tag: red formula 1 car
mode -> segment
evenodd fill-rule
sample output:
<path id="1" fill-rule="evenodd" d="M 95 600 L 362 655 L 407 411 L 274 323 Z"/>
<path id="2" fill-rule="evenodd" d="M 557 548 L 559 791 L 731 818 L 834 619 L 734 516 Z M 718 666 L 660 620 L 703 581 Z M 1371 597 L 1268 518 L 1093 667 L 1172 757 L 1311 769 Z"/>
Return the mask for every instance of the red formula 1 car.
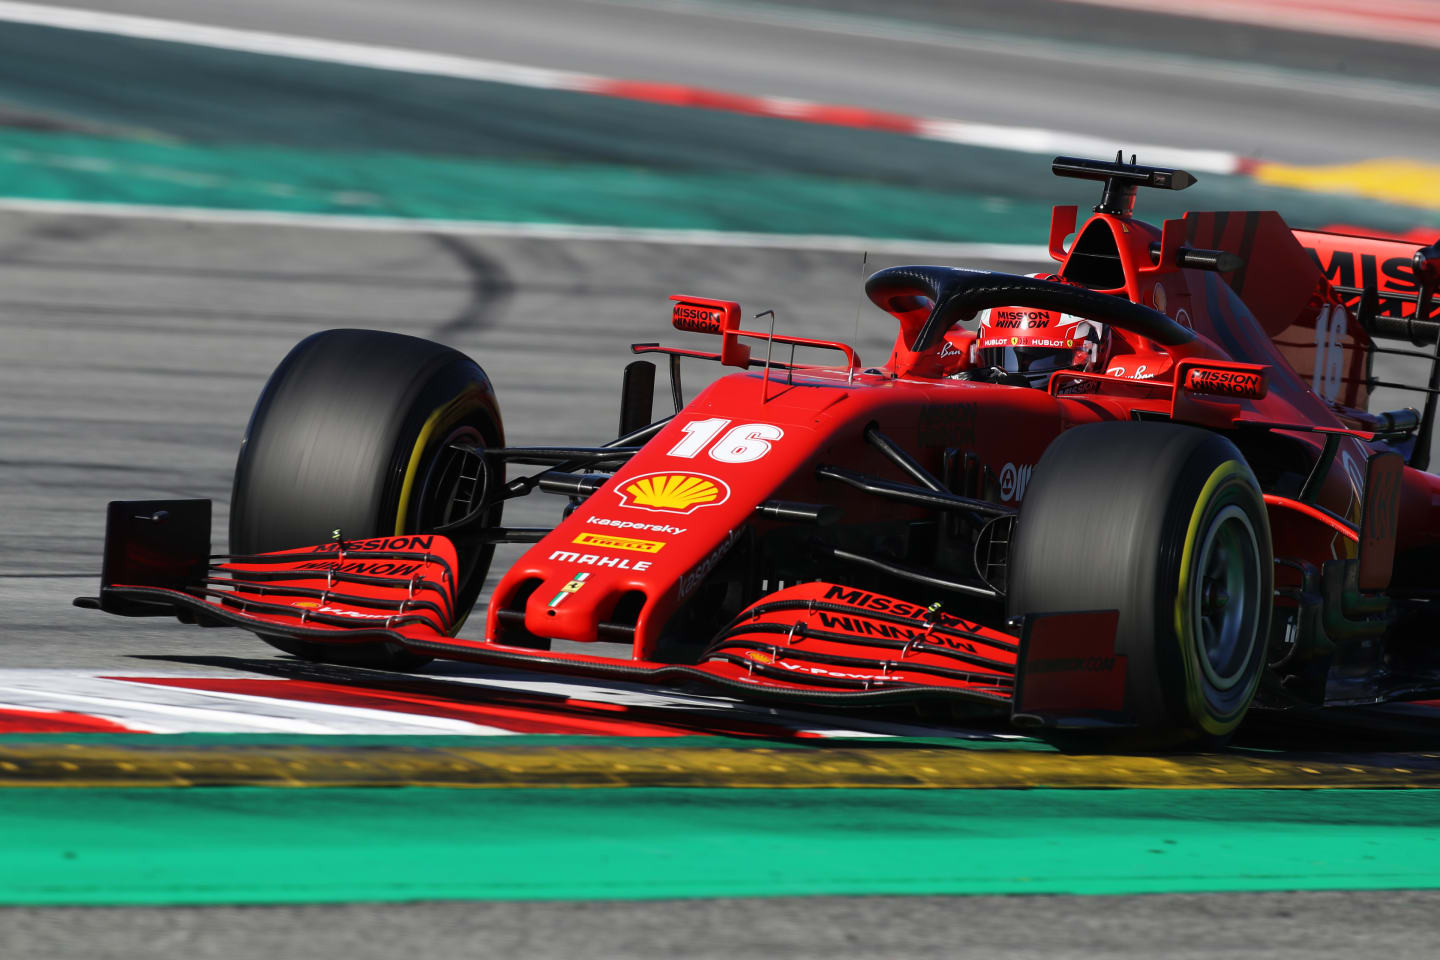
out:
<path id="1" fill-rule="evenodd" d="M 302 659 L 406 669 L 436 657 L 668 683 L 704 682 L 741 697 L 837 706 L 932 705 L 998 715 L 1030 728 L 1141 731 L 1175 740 L 1225 737 L 1252 707 L 1361 703 L 1435 695 L 1440 683 L 1434 600 L 1440 596 L 1440 480 L 1426 472 L 1440 380 L 1432 295 L 1440 281 L 1440 247 L 1289 229 L 1275 212 L 1192 213 L 1156 228 L 1131 216 L 1138 186 L 1177 190 L 1194 183 L 1187 173 L 1133 164 L 1057 158 L 1055 173 L 1103 182 L 1103 201 L 1076 232 L 1076 207 L 1056 207 L 1050 234 L 1055 276 L 1026 277 L 940 266 L 891 267 L 869 277 L 865 291 L 900 327 L 888 362 L 867 368 L 847 344 L 743 331 L 737 302 L 674 296 L 673 326 L 719 337 L 718 353 L 640 344 L 633 351 L 669 357 L 676 413 L 651 420 L 655 364 L 640 359 L 625 369 L 619 438 L 595 447 L 508 447 L 487 375 L 463 354 L 427 341 L 374 331 L 332 330 L 300 342 L 271 377 L 251 418 L 234 479 L 229 555 L 209 556 L 209 501 L 128 501 L 111 504 L 101 596 L 76 601 L 111 612 L 240 625 Z M 1431 361 L 1423 411 L 1366 412 L 1375 355 L 1389 350 Z M 483 586 L 495 543 L 534 543 L 493 589 L 481 639 L 456 636 Z M 569 499 L 554 528 L 503 527 L 504 501 L 540 491 Z M 677 376 L 681 357 L 736 367 L 686 405 Z M 772 361 L 776 344 L 834 356 L 832 365 Z"/>

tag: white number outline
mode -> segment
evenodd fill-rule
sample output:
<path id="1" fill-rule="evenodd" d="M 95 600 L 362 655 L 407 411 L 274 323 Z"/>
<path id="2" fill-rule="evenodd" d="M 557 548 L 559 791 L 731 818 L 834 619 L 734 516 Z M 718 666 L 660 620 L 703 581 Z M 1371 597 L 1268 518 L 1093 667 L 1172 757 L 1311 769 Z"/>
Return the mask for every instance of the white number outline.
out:
<path id="1" fill-rule="evenodd" d="M 772 450 L 773 442 L 784 438 L 783 428 L 765 423 L 748 423 L 735 426 L 711 445 L 711 441 L 732 421 L 724 418 L 709 418 L 687 423 L 680 429 L 687 435 L 667 451 L 667 455 L 685 459 L 695 459 L 708 444 L 708 457 L 719 462 L 735 464 L 753 462 L 762 458 Z"/>
<path id="2" fill-rule="evenodd" d="M 686 437 L 671 448 L 666 455 L 687 459 L 695 458 L 731 421 L 724 418 L 710 418 L 689 422 L 681 428 Z"/>

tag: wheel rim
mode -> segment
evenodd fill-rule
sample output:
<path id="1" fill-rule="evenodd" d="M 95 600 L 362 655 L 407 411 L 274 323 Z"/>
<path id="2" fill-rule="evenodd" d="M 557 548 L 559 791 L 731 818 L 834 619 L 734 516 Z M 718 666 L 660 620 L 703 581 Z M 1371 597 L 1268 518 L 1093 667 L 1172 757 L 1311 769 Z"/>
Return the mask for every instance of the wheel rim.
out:
<path id="1" fill-rule="evenodd" d="M 1239 506 L 1229 505 L 1220 511 L 1209 526 L 1195 563 L 1200 574 L 1190 585 L 1190 606 L 1197 639 L 1197 658 L 1210 685 L 1219 690 L 1227 690 L 1236 685 L 1246 674 L 1248 664 L 1255 651 L 1259 619 L 1261 578 L 1259 541 L 1248 515 Z"/>
<path id="2" fill-rule="evenodd" d="M 486 494 L 493 472 L 483 456 L 466 448 L 484 449 L 487 443 L 477 427 L 464 425 L 452 431 L 438 447 L 423 474 L 412 532 L 423 533 L 466 518 Z M 476 536 L 479 527 L 498 523 L 500 503 L 489 507 L 481 523 L 467 526 L 468 530 L 447 534 L 456 550 L 459 563 L 459 577 L 456 587 L 457 598 L 466 609 L 479 591 L 489 564 L 488 556 L 489 544 Z"/>
<path id="3" fill-rule="evenodd" d="M 425 472 L 418 498 L 417 525 L 422 531 L 457 522 L 471 513 L 485 494 L 488 480 L 488 469 L 484 457 L 465 448 L 485 448 L 484 440 L 476 428 L 465 426 L 452 432 L 440 446 L 435 457 Z"/>

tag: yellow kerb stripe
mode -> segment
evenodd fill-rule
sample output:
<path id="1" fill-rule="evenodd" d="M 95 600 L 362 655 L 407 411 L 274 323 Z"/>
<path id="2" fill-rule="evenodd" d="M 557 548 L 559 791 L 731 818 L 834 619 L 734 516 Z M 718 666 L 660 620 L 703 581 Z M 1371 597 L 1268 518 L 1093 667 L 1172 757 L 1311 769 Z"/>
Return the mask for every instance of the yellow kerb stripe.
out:
<path id="1" fill-rule="evenodd" d="M 1326 193 L 1351 194 L 1403 205 L 1440 210 L 1440 165 L 1423 163 L 1405 158 L 1383 158 L 1348 164 L 1325 166 L 1302 166 L 1262 162 L 1252 172 L 1253 179 L 1262 184 Z"/>
<path id="2" fill-rule="evenodd" d="M 1097 755 L 923 747 L 859 748 L 844 746 L 797 749 L 709 747 L 673 748 L 635 747 L 396 748 L 285 746 L 242 748 L 95 746 L 70 744 L 19 744 L 0 747 L 0 788 L 49 787 L 171 787 L 237 785 L 284 787 L 367 786 L 438 786 L 460 788 L 583 788 L 690 787 L 742 789 L 806 788 L 997 789 L 1061 788 L 1312 789 L 1440 788 L 1440 770 L 1433 760 L 1414 754 L 1388 754 L 1383 762 L 1294 761 L 1273 755 L 1199 754 L 1164 757 Z"/>

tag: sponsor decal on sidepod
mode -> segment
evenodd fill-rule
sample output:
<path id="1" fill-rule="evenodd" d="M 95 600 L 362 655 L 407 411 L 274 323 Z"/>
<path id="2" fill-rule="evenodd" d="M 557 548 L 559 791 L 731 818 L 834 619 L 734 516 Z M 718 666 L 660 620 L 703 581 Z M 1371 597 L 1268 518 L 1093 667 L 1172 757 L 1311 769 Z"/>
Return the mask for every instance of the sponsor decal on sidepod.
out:
<path id="1" fill-rule="evenodd" d="M 1033 470 L 1033 465 L 1023 465 L 1017 466 L 1012 463 L 1006 463 L 1000 473 L 1000 492 L 1002 501 L 1019 501 L 1023 499 L 1024 493 Z"/>
<path id="2" fill-rule="evenodd" d="M 977 409 L 974 403 L 953 403 L 949 404 L 926 404 L 921 407 L 918 422 L 918 442 L 923 446 L 957 446 L 968 447 L 974 445 L 977 420 Z"/>
<path id="3" fill-rule="evenodd" d="M 697 565 L 681 577 L 678 583 L 678 597 L 682 600 L 697 587 L 702 580 L 709 574 L 730 549 L 739 537 L 739 531 L 731 530 L 719 545 Z"/>

